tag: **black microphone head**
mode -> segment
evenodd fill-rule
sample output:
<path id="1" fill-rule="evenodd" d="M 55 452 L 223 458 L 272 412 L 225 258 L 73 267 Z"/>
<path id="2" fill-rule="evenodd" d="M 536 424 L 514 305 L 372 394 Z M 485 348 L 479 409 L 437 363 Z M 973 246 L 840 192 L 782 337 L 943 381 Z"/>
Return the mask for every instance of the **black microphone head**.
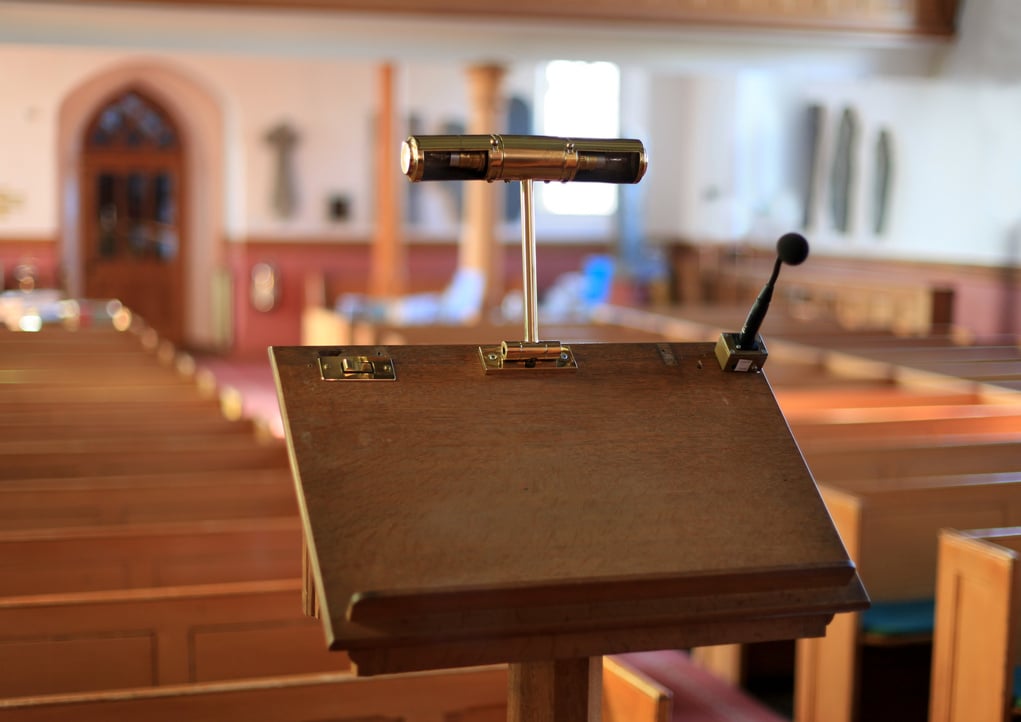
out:
<path id="1" fill-rule="evenodd" d="M 807 241 L 801 234 L 793 232 L 789 232 L 780 237 L 777 243 L 777 254 L 780 260 L 788 265 L 798 265 L 805 261 L 809 253 L 809 246 Z"/>

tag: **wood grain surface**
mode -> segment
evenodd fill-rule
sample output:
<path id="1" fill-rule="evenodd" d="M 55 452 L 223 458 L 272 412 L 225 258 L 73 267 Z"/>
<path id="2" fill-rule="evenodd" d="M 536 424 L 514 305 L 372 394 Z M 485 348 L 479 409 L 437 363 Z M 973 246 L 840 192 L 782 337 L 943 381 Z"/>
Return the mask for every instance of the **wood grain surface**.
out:
<path id="1" fill-rule="evenodd" d="M 807 615 L 819 634 L 828 614 L 867 605 L 866 597 L 764 375 L 721 372 L 710 343 L 680 344 L 573 344 L 577 371 L 483 374 L 476 346 L 397 346 L 382 348 L 278 347 L 271 350 L 319 604 L 328 635 L 336 648 L 413 647 L 442 640 L 464 646 L 485 638 L 501 654 L 536 659 L 627 651 L 632 629 L 645 649 L 658 648 L 649 627 L 715 628 L 717 636 L 769 637 L 747 621 L 788 618 L 781 634 L 791 634 L 790 618 Z M 322 381 L 319 355 L 390 355 L 396 368 L 396 381 Z M 571 649 L 553 653 L 547 641 L 562 634 L 572 637 Z M 468 651 L 447 662 L 471 663 Z M 519 648 L 492 640 L 523 639 Z M 578 641 L 596 631 L 602 640 Z M 616 647 L 593 652 L 601 642 Z"/>

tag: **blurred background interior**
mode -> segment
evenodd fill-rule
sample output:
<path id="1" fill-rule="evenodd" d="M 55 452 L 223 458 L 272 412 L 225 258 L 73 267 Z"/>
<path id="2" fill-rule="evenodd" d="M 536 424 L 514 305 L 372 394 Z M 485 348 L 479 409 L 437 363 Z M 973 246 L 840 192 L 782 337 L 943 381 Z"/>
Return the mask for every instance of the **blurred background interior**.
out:
<path id="1" fill-rule="evenodd" d="M 285 567 L 248 569 L 282 525 L 296 548 L 297 515 L 266 346 L 495 342 L 522 338 L 521 208 L 518 183 L 409 183 L 400 168 L 399 146 L 410 135 L 490 133 L 640 139 L 648 152 L 648 171 L 638 185 L 536 184 L 535 225 L 540 336 L 565 341 L 710 341 L 739 327 L 775 260 L 777 239 L 794 230 L 809 239 L 809 260 L 784 270 L 762 332 L 771 349 L 766 375 L 874 602 L 891 601 L 893 617 L 837 616 L 838 640 L 751 645 L 695 651 L 688 657 L 633 657 L 629 663 L 669 688 L 678 720 L 950 720 L 934 692 L 955 689 L 948 676 L 930 688 L 930 672 L 975 668 L 934 650 L 937 540 L 942 530 L 1015 526 L 1021 458 L 1021 5 L 1014 0 L 749 0 L 744 2 L 371 0 L 0 1 L 0 321 L 15 332 L 60 327 L 141 330 L 131 342 L 90 334 L 0 333 L 2 448 L 0 528 L 7 614 L 37 593 L 88 593 L 126 583 L 86 566 L 118 545 L 85 556 L 83 539 L 120 538 L 120 548 L 141 552 L 172 523 L 206 524 L 178 534 L 192 545 L 225 519 L 247 518 L 253 534 L 243 551 L 223 551 L 226 568 L 199 574 L 202 582 L 285 576 L 297 596 L 297 549 L 279 553 Z M 116 719 L 104 703 L 64 695 L 154 685 L 133 674 L 156 658 L 147 646 L 135 664 L 118 648 L 107 665 L 83 642 L 81 664 L 54 668 L 49 646 L 25 646 L 19 620 L 3 625 L 1 699 L 32 719 Z M 305 625 L 302 640 L 259 637 L 267 656 L 226 651 L 188 662 L 205 682 L 323 671 L 320 630 Z M 337 714 L 287 701 L 276 719 L 333 719 Z M 311 706 L 307 679 L 288 678 L 265 694 L 292 689 Z M 149 692 L 131 697 L 142 718 L 158 719 Z M 979 698 L 1005 717 L 1004 686 Z M 184 700 L 198 706 L 222 691 L 207 689 Z M 182 572 L 138 586 L 197 579 Z M 68 655 L 64 632 L 45 632 Z M 993 665 L 1013 669 L 1016 648 Z M 448 720 L 502 719 L 459 712 Z M 966 695 L 958 719 L 974 722 Z M 53 550 L 71 538 L 70 558 Z"/>

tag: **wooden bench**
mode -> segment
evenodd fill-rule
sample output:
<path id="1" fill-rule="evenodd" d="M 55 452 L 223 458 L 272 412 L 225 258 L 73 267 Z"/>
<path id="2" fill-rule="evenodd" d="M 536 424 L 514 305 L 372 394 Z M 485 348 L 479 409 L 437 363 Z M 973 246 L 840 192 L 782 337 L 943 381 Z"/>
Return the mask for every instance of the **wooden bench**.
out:
<path id="1" fill-rule="evenodd" d="M 251 439 L 261 437 L 259 426 L 253 419 L 245 418 L 232 420 L 212 409 L 207 413 L 150 414 L 138 417 L 112 411 L 106 414 L 101 406 L 89 413 L 72 416 L 55 413 L 49 416 L 27 412 L 0 415 L 0 439 L 7 441 L 24 441 L 46 438 L 93 440 L 116 438 L 145 444 L 152 437 L 163 437 L 189 434 L 205 438 L 232 435 Z"/>
<path id="2" fill-rule="evenodd" d="M 56 385 L 38 383 L 13 385 L 4 389 L 4 397 L 0 404 L 0 408 L 7 412 L 16 412 L 23 409 L 29 410 L 43 404 L 59 404 L 70 405 L 81 404 L 130 403 L 143 404 L 170 409 L 180 406 L 188 406 L 217 398 L 215 390 L 204 390 L 191 383 L 158 384 L 138 383 L 119 385 Z"/>
<path id="3" fill-rule="evenodd" d="M 287 448 L 278 440 L 269 440 L 259 443 L 252 439 L 224 436 L 212 438 L 178 437 L 160 439 L 158 443 L 133 444 L 115 439 L 97 440 L 71 440 L 62 445 L 59 440 L 19 441 L 0 445 L 0 480 L 80 476 L 246 469 L 288 468 Z"/>
<path id="4" fill-rule="evenodd" d="M 32 529 L 0 532 L 0 597 L 178 586 L 237 581 L 266 580 L 301 576 L 302 533 L 298 516 L 281 517 Z"/>
<path id="5" fill-rule="evenodd" d="M 177 354 L 166 360 L 157 359 L 144 351 L 127 352 L 107 355 L 99 355 L 72 351 L 56 354 L 25 353 L 21 351 L 12 354 L 0 364 L 0 379 L 7 386 L 23 385 L 31 389 L 43 387 L 84 388 L 104 387 L 113 389 L 116 394 L 121 387 L 136 388 L 146 386 L 175 387 L 185 389 L 192 396 L 214 398 L 221 393 L 214 374 L 189 355 Z"/>
<path id="6" fill-rule="evenodd" d="M 0 598 L 0 669 L 0 698 L 211 681 L 345 669 L 345 655 L 327 652 L 319 622 L 303 616 L 300 603 L 301 580 L 291 579 Z"/>
<path id="7" fill-rule="evenodd" d="M 892 383 L 864 385 L 860 388 L 806 389 L 795 386 L 776 390 L 776 398 L 784 413 L 790 419 L 803 418 L 809 415 L 818 416 L 831 413 L 835 409 L 901 408 L 912 407 L 919 408 L 949 405 L 981 404 L 985 401 L 979 394 L 954 390 L 938 391 L 922 391 L 901 387 Z"/>
<path id="8" fill-rule="evenodd" d="M 285 697 L 295 707 L 296 719 L 322 719 L 324 699 L 313 689 L 318 685 L 332 686 L 330 714 L 352 719 L 399 714 L 409 719 L 434 719 L 435 709 L 451 711 L 505 706 L 508 687 L 505 666 L 367 678 L 335 673 L 348 667 L 346 654 L 328 651 L 319 623 L 300 614 L 298 579 L 269 581 L 0 599 L 0 665 L 6 670 L 0 681 L 0 716 L 16 714 L 18 719 L 81 719 L 116 718 L 121 714 L 138 714 L 140 719 L 206 719 L 215 714 L 244 719 L 291 719 L 276 708 Z M 669 692 L 623 663 L 610 661 L 603 667 L 609 719 L 668 722 Z M 305 694 L 285 694 L 286 689 L 303 689 Z"/>
<path id="9" fill-rule="evenodd" d="M 925 409 L 925 413 L 906 414 L 904 409 L 896 409 L 902 413 L 896 416 L 881 408 L 878 413 L 849 415 L 838 420 L 836 413 L 826 421 L 800 421 L 795 419 L 790 422 L 793 433 L 800 444 L 809 448 L 817 446 L 833 448 L 841 444 L 859 444 L 866 441 L 880 441 L 885 439 L 922 440 L 934 437 L 983 440 L 1021 438 L 1021 406 L 963 404 L 958 406 L 938 406 Z"/>
<path id="10" fill-rule="evenodd" d="M 880 611 L 885 603 L 931 602 L 935 594 L 937 551 L 937 535 L 942 527 L 981 528 L 1021 524 L 1021 472 L 1005 474 L 963 476 L 950 474 L 932 477 L 889 479 L 871 479 L 819 485 L 825 503 L 874 604 L 869 616 Z M 922 627 L 916 635 L 877 634 L 864 625 L 860 614 L 839 614 L 831 622 L 824 637 L 796 641 L 795 714 L 799 722 L 839 722 L 857 719 L 859 663 L 864 645 L 870 644 L 929 640 L 931 631 Z"/>
<path id="11" fill-rule="evenodd" d="M 148 722 L 221 722 L 240 719 L 249 722 L 321 722 L 325 720 L 346 720 L 364 722 L 455 722 L 506 719 L 507 667 L 485 667 L 382 677 L 359 678 L 344 672 L 278 676 L 229 682 L 169 685 L 98 692 L 0 699 L 0 719 L 22 722 L 109 722 L 113 720 L 144 720 Z M 614 722 L 614 718 L 603 717 L 606 722 Z M 646 722 L 636 717 L 633 722 Z"/>
<path id="12" fill-rule="evenodd" d="M 1021 526 L 979 530 L 944 529 L 940 532 L 936 593 L 929 722 L 1007 722 L 1017 710 L 1016 670 L 1021 662 L 1021 566 Z"/>
<path id="13" fill-rule="evenodd" d="M 420 722 L 502 722 L 507 719 L 507 667 L 503 665 L 359 678 L 348 672 L 277 676 L 269 678 L 10 699 L 0 699 L 0 719 L 14 718 L 28 722 L 44 722 L 73 719 L 80 722 L 106 722 L 113 719 L 136 719 L 151 722 L 222 722 L 226 719 L 243 719 L 249 722 L 319 722 L 326 719 Z M 606 656 L 603 667 L 603 690 L 602 721 L 607 722 L 670 722 L 671 718 L 671 693 L 625 661 Z"/>
<path id="14" fill-rule="evenodd" d="M 0 348 L 6 353 L 15 352 L 19 349 L 35 349 L 57 352 L 69 350 L 79 350 L 107 352 L 112 351 L 132 351 L 143 349 L 154 351 L 159 347 L 161 340 L 153 330 L 137 325 L 122 331 L 107 323 L 93 326 L 82 326 L 75 328 L 58 325 L 48 325 L 36 332 L 7 332 L 0 326 Z"/>
<path id="15" fill-rule="evenodd" d="M 0 530 L 99 525 L 180 522 L 256 517 L 297 515 L 297 506 L 291 472 L 283 466 L 263 469 L 232 469 L 167 473 L 137 473 L 109 476 L 77 476 L 50 478 L 12 479 L 0 481 Z"/>
<path id="16" fill-rule="evenodd" d="M 926 335 L 951 329 L 954 318 L 954 292 L 952 288 L 913 274 L 863 266 L 859 263 L 816 259 L 810 263 L 787 269 L 782 279 L 782 289 L 773 303 L 799 314 L 827 317 L 847 329 L 891 330 L 904 335 L 913 334 Z M 752 300 L 768 277 L 775 258 L 772 249 L 748 248 L 732 254 L 729 261 L 718 264 L 717 285 L 733 289 L 726 296 Z"/>
<path id="17" fill-rule="evenodd" d="M 971 439 L 941 438 L 905 440 L 893 438 L 882 441 L 868 440 L 858 443 L 818 443 L 801 448 L 817 481 L 823 483 L 838 483 L 847 480 L 875 478 L 895 479 L 900 477 L 1007 472 L 1016 470 L 1021 456 L 1021 441 L 1011 437 L 1005 440 L 979 441 Z"/>
<path id="18" fill-rule="evenodd" d="M 220 420 L 225 416 L 230 420 L 236 419 L 226 409 L 227 399 L 217 392 L 198 394 L 186 393 L 173 395 L 158 402 L 158 407 L 148 397 L 137 398 L 129 394 L 105 394 L 101 389 L 91 389 L 79 403 L 72 403 L 74 395 L 63 401 L 58 393 L 40 395 L 22 394 L 22 399 L 16 400 L 6 395 L 0 402 L 0 412 L 14 423 L 20 421 L 26 424 L 47 424 L 52 423 L 87 424 L 110 422 L 148 424 L 160 416 L 210 420 Z M 160 408 L 160 414 L 153 413 L 154 408 Z"/>

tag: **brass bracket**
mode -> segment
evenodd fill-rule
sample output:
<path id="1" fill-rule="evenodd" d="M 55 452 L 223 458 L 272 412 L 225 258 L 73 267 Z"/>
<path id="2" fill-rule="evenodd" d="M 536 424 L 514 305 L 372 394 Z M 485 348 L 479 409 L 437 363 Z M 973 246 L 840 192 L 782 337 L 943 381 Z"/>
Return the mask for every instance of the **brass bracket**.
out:
<path id="1" fill-rule="evenodd" d="M 767 360 L 768 352 L 761 336 L 756 336 L 755 349 L 742 349 L 737 346 L 738 333 L 722 333 L 715 346 L 715 354 L 722 370 L 740 372 L 759 372 Z"/>
<path id="2" fill-rule="evenodd" d="M 529 342 L 521 341 L 509 342 L 505 341 L 498 346 L 480 346 L 478 351 L 486 374 L 499 371 L 520 370 L 547 370 L 572 371 L 578 368 L 571 348 L 556 341 Z"/>
<path id="3" fill-rule="evenodd" d="M 396 381 L 395 369 L 392 358 L 378 351 L 376 356 L 338 354 L 329 356 L 323 355 L 318 358 L 319 369 L 322 379 L 326 381 L 353 380 L 358 381 Z"/>

